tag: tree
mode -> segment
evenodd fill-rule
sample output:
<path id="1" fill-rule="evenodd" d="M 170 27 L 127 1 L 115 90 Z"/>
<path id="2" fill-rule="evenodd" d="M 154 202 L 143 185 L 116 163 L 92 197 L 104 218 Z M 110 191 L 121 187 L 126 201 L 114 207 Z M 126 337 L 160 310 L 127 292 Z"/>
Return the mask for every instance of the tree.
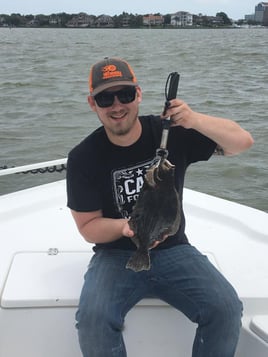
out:
<path id="1" fill-rule="evenodd" d="M 164 25 L 170 25 L 171 21 L 171 15 L 169 14 L 165 15 L 164 16 Z"/>
<path id="2" fill-rule="evenodd" d="M 73 17 L 74 16 L 76 15 L 72 14 L 68 14 L 64 12 L 60 13 L 59 14 L 58 12 L 57 17 L 58 15 L 61 20 L 61 26 L 65 27 L 68 21 L 70 21 Z"/>
<path id="3" fill-rule="evenodd" d="M 12 13 L 10 17 L 9 18 L 9 25 L 17 27 L 25 25 L 25 18 L 18 13 Z"/>
<path id="4" fill-rule="evenodd" d="M 132 15 L 131 13 L 130 17 L 131 15 L 130 22 L 130 27 L 137 28 L 138 28 L 142 27 L 143 23 L 143 16 L 141 15 L 136 15 L 138 14 Z"/>
<path id="5" fill-rule="evenodd" d="M 222 12 L 218 12 L 216 15 L 216 17 L 220 17 L 222 20 L 224 25 L 231 25 L 232 23 L 232 22 L 229 17 L 228 17 L 226 13 Z"/>
<path id="6" fill-rule="evenodd" d="M 175 16 L 174 20 L 175 20 L 176 25 L 178 28 L 178 22 L 180 22 L 180 17 L 179 16 Z"/>
<path id="7" fill-rule="evenodd" d="M 35 18 L 37 22 L 39 25 L 39 26 L 43 27 L 41 26 L 48 26 L 49 24 L 49 16 L 41 14 L 37 14 Z"/>

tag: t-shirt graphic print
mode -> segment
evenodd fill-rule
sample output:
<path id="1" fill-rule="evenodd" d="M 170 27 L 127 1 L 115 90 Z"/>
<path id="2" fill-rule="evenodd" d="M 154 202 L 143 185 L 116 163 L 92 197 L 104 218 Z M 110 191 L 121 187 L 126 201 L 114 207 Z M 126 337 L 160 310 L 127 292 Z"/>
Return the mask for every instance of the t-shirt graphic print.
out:
<path id="1" fill-rule="evenodd" d="M 155 159 L 149 161 L 138 164 L 127 168 L 114 170 L 112 173 L 113 187 L 113 191 L 115 200 L 116 208 L 123 218 L 130 218 L 133 207 L 138 197 L 143 185 L 144 181 L 144 177 L 148 169 L 157 162 L 158 158 L 153 158 Z"/>

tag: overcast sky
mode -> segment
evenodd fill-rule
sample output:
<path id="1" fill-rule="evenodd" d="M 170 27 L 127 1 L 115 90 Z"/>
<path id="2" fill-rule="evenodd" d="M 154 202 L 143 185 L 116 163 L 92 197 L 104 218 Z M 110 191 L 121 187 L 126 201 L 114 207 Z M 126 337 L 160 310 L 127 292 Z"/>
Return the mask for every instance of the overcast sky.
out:
<path id="1" fill-rule="evenodd" d="M 104 14 L 111 15 L 118 15 L 124 12 L 135 14 L 158 13 L 164 14 L 173 13 L 179 11 L 187 11 L 194 14 L 199 14 L 215 16 L 217 12 L 224 11 L 231 19 L 243 19 L 245 14 L 251 14 L 255 12 L 255 6 L 260 2 L 256 0 L 171 0 L 167 1 L 159 0 L 107 0 L 24 0 L 0 0 L 0 14 L 20 13 L 21 15 L 32 14 L 48 14 L 64 12 L 69 13 L 74 13 L 85 12 L 89 14 L 96 15 Z"/>

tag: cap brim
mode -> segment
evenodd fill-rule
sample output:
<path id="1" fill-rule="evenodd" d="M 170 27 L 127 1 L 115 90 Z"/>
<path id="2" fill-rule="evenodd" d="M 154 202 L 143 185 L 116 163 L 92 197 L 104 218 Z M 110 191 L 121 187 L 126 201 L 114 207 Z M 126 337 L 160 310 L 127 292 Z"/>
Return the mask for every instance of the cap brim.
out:
<path id="1" fill-rule="evenodd" d="M 94 96 L 103 91 L 109 88 L 111 88 L 117 86 L 137 86 L 138 84 L 132 81 L 113 81 L 115 82 L 106 83 L 99 86 L 89 94 L 91 94 L 91 96 Z"/>

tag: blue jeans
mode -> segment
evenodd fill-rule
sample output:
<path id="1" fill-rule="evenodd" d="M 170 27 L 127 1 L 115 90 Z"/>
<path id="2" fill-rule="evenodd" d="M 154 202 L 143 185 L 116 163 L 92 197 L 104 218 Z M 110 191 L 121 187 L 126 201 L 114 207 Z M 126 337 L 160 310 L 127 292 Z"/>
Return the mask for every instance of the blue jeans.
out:
<path id="1" fill-rule="evenodd" d="M 123 357 L 127 356 L 122 334 L 124 318 L 129 310 L 143 298 L 147 296 L 154 296 L 161 299 L 182 312 L 192 321 L 198 324 L 192 352 L 192 357 L 234 357 L 241 326 L 242 305 L 234 289 L 222 275 L 209 261 L 206 256 L 202 255 L 197 249 L 189 245 L 180 245 L 164 250 L 151 250 L 151 270 L 137 273 L 125 268 L 126 262 L 133 252 L 118 250 L 98 250 L 91 261 L 85 277 L 85 282 L 81 294 L 79 306 L 76 316 L 80 347 L 84 357 Z"/>

